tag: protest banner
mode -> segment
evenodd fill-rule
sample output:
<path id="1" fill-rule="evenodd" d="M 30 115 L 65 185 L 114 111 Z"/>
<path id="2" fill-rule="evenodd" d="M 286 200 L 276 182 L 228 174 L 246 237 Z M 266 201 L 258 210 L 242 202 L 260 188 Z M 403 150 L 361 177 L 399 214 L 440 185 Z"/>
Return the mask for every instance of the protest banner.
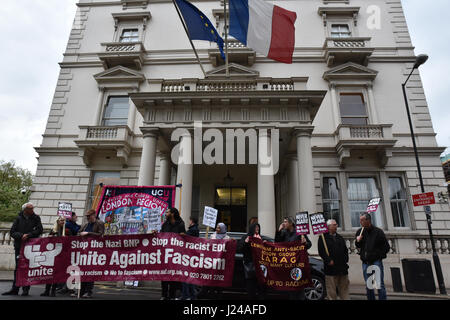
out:
<path id="1" fill-rule="evenodd" d="M 307 235 L 310 233 L 309 226 L 308 212 L 304 211 L 306 212 L 300 212 L 296 214 L 296 234 L 299 235 Z"/>
<path id="2" fill-rule="evenodd" d="M 279 243 L 263 242 L 261 239 L 250 237 L 250 244 L 258 282 L 272 289 L 282 291 L 296 291 L 306 287 L 312 287 L 311 275 L 308 254 L 305 245 L 300 241 Z"/>
<path id="3" fill-rule="evenodd" d="M 231 286 L 234 272 L 234 257 L 236 250 L 236 240 L 209 240 L 172 233 L 120 235 L 98 237 L 62 237 L 32 238 L 22 245 L 17 268 L 17 286 L 23 286 L 50 283 L 65 283 L 69 275 L 68 270 L 78 269 L 78 275 L 81 282 L 110 281 L 179 281 L 204 286 L 224 287 Z"/>
<path id="4" fill-rule="evenodd" d="M 146 233 L 150 231 L 149 227 L 151 210 L 158 210 L 162 222 L 164 218 L 165 211 L 170 207 L 174 207 L 175 197 L 175 186 L 105 186 L 97 209 L 98 218 L 105 223 L 105 235 Z"/>
<path id="5" fill-rule="evenodd" d="M 72 203 L 63 202 L 59 202 L 58 204 L 58 208 L 57 215 L 65 218 L 66 219 L 71 219 L 72 215 Z"/>

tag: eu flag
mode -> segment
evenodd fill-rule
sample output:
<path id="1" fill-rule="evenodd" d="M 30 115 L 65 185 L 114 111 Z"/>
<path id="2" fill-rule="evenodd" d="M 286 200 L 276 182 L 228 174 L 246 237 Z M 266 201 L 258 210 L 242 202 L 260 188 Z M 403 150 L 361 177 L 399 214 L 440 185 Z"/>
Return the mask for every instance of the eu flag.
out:
<path id="1" fill-rule="evenodd" d="M 191 40 L 204 40 L 217 43 L 223 59 L 225 60 L 225 55 L 223 50 L 224 42 L 206 15 L 202 13 L 199 9 L 187 1 L 183 0 L 175 0 L 180 11 L 183 16 L 185 22 L 188 30 L 189 34 Z"/>

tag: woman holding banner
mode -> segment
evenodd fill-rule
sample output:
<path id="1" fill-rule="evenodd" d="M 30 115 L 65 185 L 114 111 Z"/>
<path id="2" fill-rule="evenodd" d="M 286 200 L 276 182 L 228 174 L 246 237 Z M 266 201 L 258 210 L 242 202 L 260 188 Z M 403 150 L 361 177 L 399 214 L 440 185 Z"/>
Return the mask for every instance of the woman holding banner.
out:
<path id="1" fill-rule="evenodd" d="M 257 298 L 261 300 L 265 298 L 266 290 L 264 286 L 259 284 L 257 280 L 256 274 L 250 243 L 250 237 L 252 237 L 261 239 L 260 233 L 262 229 L 258 223 L 255 223 L 249 226 L 249 232 L 240 239 L 238 246 L 239 246 L 238 251 L 241 251 L 243 253 L 243 257 L 244 273 L 246 284 L 246 289 L 249 296 L 249 299 L 253 300 Z"/>
<path id="2" fill-rule="evenodd" d="M 66 228 L 65 227 L 65 218 L 61 216 L 59 216 L 55 222 L 53 229 L 50 231 L 49 236 L 58 237 L 64 236 L 68 236 L 72 235 L 70 230 Z M 65 284 L 60 284 L 55 283 L 51 284 L 46 284 L 45 291 L 39 296 L 46 296 L 55 297 L 56 295 L 56 291 L 57 287 L 61 287 Z"/>
<path id="3" fill-rule="evenodd" d="M 215 232 L 211 235 L 211 239 L 222 239 L 226 240 L 230 239 L 229 235 L 227 233 L 227 226 L 223 223 L 218 223 L 216 228 L 216 232 Z"/>
<path id="4" fill-rule="evenodd" d="M 299 241 L 306 246 L 306 250 L 311 249 L 312 244 L 307 235 L 297 235 L 295 225 L 295 220 L 291 217 L 285 217 L 277 232 L 275 236 L 275 242 L 290 242 Z M 294 291 L 288 293 L 290 300 L 305 300 L 305 293 L 303 288 L 298 291 Z"/>

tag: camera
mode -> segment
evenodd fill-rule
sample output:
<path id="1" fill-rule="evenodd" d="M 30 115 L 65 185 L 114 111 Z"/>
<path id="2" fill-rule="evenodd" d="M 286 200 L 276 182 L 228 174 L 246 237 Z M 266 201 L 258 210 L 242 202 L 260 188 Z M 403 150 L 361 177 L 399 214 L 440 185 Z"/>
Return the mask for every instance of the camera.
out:
<path id="1" fill-rule="evenodd" d="M 24 195 L 25 194 L 27 193 L 27 190 L 24 186 L 22 189 L 21 187 L 20 193 Z"/>

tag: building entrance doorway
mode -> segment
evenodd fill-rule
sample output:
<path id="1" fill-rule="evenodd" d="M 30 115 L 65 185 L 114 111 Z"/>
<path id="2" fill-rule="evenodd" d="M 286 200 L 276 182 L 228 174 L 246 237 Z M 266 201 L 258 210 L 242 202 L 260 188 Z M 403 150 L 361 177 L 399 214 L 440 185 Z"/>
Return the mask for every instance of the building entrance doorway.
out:
<path id="1" fill-rule="evenodd" d="M 246 187 L 216 187 L 215 192 L 215 207 L 218 211 L 218 215 L 217 222 L 222 222 L 227 225 L 228 231 L 237 232 L 246 232 L 247 216 L 247 191 Z"/>

